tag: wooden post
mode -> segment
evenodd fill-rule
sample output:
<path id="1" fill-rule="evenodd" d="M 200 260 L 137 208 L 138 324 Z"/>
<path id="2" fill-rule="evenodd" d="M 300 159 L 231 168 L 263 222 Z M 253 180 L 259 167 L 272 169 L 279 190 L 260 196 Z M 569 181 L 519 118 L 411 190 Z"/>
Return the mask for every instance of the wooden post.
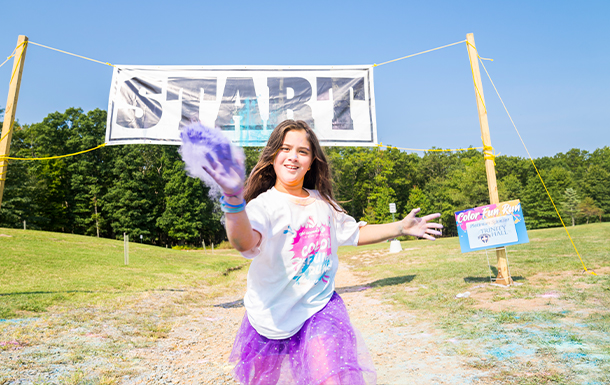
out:
<path id="1" fill-rule="evenodd" d="M 129 265 L 129 237 L 125 232 L 124 234 L 124 263 L 125 265 Z"/>
<path id="2" fill-rule="evenodd" d="M 10 155 L 10 147 L 12 136 L 12 128 L 14 123 L 22 75 L 27 47 L 28 38 L 23 35 L 19 35 L 13 63 L 13 69 L 10 80 L 9 89 L 5 110 L 4 120 L 0 139 L 0 208 L 1 206 L 8 165 L 8 160 L 1 158 Z"/>
<path id="3" fill-rule="evenodd" d="M 478 61 L 478 57 L 473 34 L 469 33 L 467 36 L 467 47 L 472 71 L 481 132 L 483 144 L 486 148 L 491 148 L 491 142 L 487 114 Z M 504 285 L 509 285 L 513 283 L 512 279 L 509 274 L 505 248 L 496 248 L 497 264 L 498 274 L 496 279 L 496 283 Z M 495 167 L 493 159 L 486 159 L 485 163 L 490 201 L 491 205 L 499 203 Z"/>

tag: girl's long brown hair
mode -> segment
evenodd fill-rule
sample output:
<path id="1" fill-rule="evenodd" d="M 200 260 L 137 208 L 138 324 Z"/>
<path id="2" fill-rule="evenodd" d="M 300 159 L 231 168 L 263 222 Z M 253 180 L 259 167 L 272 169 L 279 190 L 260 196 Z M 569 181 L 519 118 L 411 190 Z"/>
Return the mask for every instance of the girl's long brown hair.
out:
<path id="1" fill-rule="evenodd" d="M 333 193 L 330 169 L 324 152 L 313 130 L 309 127 L 307 123 L 301 120 L 286 120 L 276 126 L 269 138 L 266 146 L 263 150 L 256 165 L 253 169 L 246 183 L 244 195 L 247 203 L 275 185 L 276 181 L 276 176 L 273 165 L 275 157 L 283 143 L 286 133 L 292 130 L 301 130 L 305 132 L 308 140 L 312 148 L 312 164 L 309 171 L 305 174 L 303 186 L 308 189 L 314 189 L 319 192 L 323 200 L 330 204 L 333 209 L 339 212 L 346 212 L 335 202 Z"/>

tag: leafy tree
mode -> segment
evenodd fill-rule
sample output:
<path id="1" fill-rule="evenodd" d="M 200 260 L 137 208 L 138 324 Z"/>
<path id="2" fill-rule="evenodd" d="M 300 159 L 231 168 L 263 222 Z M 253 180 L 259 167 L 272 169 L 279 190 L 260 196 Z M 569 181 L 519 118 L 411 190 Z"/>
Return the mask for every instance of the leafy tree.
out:
<path id="1" fill-rule="evenodd" d="M 248 176 L 253 168 L 256 164 L 257 163 L 263 148 L 264 147 L 245 147 L 244 150 L 245 155 L 246 159 L 245 161 L 246 165 L 246 176 Z"/>
<path id="2" fill-rule="evenodd" d="M 111 151 L 102 149 L 89 152 L 70 158 L 68 169 L 71 175 L 71 195 L 73 199 L 72 211 L 74 216 L 73 231 L 82 234 L 99 236 L 104 230 L 106 219 L 102 214 L 104 210 L 101 199 L 108 189 L 104 181 L 109 180 L 109 171 L 106 166 L 109 162 L 108 156 Z M 103 141 L 106 125 L 106 112 L 98 109 L 79 116 L 72 128 L 74 132 L 67 143 L 71 153 L 82 151 L 98 146 Z"/>
<path id="3" fill-rule="evenodd" d="M 575 226 L 575 219 L 578 213 L 578 207 L 580 200 L 576 191 L 576 190 L 570 187 L 565 190 L 562 205 L 563 211 L 570 217 L 572 222 L 572 226 Z"/>
<path id="4" fill-rule="evenodd" d="M 578 215 L 582 217 L 586 218 L 586 223 L 589 224 L 589 217 L 599 217 L 601 223 L 601 217 L 603 213 L 603 210 L 596 206 L 594 200 L 590 197 L 585 197 L 578 205 Z"/>
<path id="5" fill-rule="evenodd" d="M 351 161 L 354 168 L 355 175 L 354 179 L 347 179 L 344 185 L 344 190 L 350 190 L 355 193 L 354 200 L 359 206 L 359 212 L 353 213 L 355 217 L 370 223 L 384 223 L 391 220 L 391 215 L 389 212 L 389 203 L 396 203 L 396 195 L 390 184 L 394 174 L 394 163 L 391 154 L 379 148 L 370 149 L 366 148 L 361 148 L 351 153 L 352 157 Z"/>
<path id="6" fill-rule="evenodd" d="M 124 232 L 137 239 L 142 234 L 145 241 L 153 244 L 186 243 L 200 245 L 201 240 L 217 243 L 225 238 L 217 203 L 208 196 L 208 189 L 197 180 L 186 176 L 176 147 L 148 145 L 110 146 L 72 157 L 42 161 L 12 161 L 7 171 L 3 203 L 0 212 L 0 226 L 21 227 L 26 220 L 29 228 L 120 238 Z M 484 162 L 481 152 L 473 150 L 455 153 L 430 151 L 421 156 L 392 149 L 345 147 L 325 148 L 331 166 L 335 196 L 350 215 L 376 224 L 391 220 L 387 204 L 395 202 L 399 213 L 406 214 L 414 207 L 421 207 L 423 213 L 440 212 L 446 235 L 456 235 L 454 213 L 462 209 L 488 204 L 489 200 Z M 563 215 L 572 217 L 572 222 L 610 219 L 610 149 L 606 146 L 590 153 L 577 149 L 534 160 L 551 195 Z M 63 112 L 50 113 L 42 122 L 30 125 L 15 125 L 11 147 L 11 156 L 28 158 L 61 155 L 93 148 L 103 142 L 105 133 L 106 111 L 94 110 L 85 114 L 81 109 L 71 108 Z M 495 160 L 500 200 L 521 199 L 529 228 L 541 228 L 561 225 L 557 215 L 529 159 L 499 155 Z M 245 148 L 247 174 L 257 161 L 262 147 Z M 585 198 L 578 204 L 578 196 Z"/>
<path id="7" fill-rule="evenodd" d="M 587 151 L 576 149 L 572 149 L 564 154 L 563 153 L 559 153 L 553 158 L 557 160 L 554 165 L 565 168 L 571 172 L 575 180 L 581 180 L 587 168 L 589 161 L 590 155 Z"/>
<path id="8" fill-rule="evenodd" d="M 73 197 L 70 191 L 70 182 L 71 176 L 68 169 L 71 160 L 67 158 L 36 161 L 28 161 L 27 167 L 36 189 L 31 198 L 38 211 L 32 218 L 32 227 L 50 231 L 73 232 L 74 216 L 72 212 L 73 206 Z M 82 113 L 81 109 L 71 108 L 64 113 L 57 112 L 49 114 L 41 123 L 37 123 L 28 127 L 26 135 L 29 142 L 29 146 L 26 157 L 47 157 L 66 154 L 70 153 L 69 141 L 72 134 L 72 128 Z"/>
<path id="9" fill-rule="evenodd" d="M 397 208 L 397 212 L 406 211 L 410 206 L 408 202 L 412 193 L 412 187 L 417 186 L 419 176 L 418 169 L 421 159 L 417 154 L 413 153 L 409 154 L 395 149 L 389 149 L 386 153 L 393 164 L 393 171 L 388 182 L 388 186 L 394 191 Z"/>
<path id="10" fill-rule="evenodd" d="M 414 186 L 410 194 L 403 216 L 406 216 L 412 209 L 417 208 L 421 208 L 421 213 L 426 215 L 431 213 L 432 207 L 429 199 L 424 193 L 418 186 Z"/>
<path id="11" fill-rule="evenodd" d="M 596 149 L 590 156 L 588 160 L 588 166 L 592 165 L 596 165 L 600 166 L 606 170 L 610 172 L 610 146 L 604 146 L 606 147 Z"/>
<path id="12" fill-rule="evenodd" d="M 489 204 L 489 198 L 484 161 L 482 154 L 476 151 L 470 151 L 467 153 L 461 154 L 459 159 L 449 170 L 446 176 L 438 176 L 430 181 L 426 186 L 424 190 L 431 203 L 432 211 L 441 212 L 441 221 L 445 228 L 445 235 L 457 235 L 457 229 L 455 223 L 455 212 L 465 209 L 479 206 Z"/>
<path id="13" fill-rule="evenodd" d="M 157 226 L 156 218 L 160 216 L 163 211 L 163 193 L 164 189 L 161 176 L 162 162 L 162 151 L 159 145 L 131 145 L 117 147 L 110 161 L 110 176 L 112 183 L 108 188 L 108 192 L 104 195 L 102 204 L 104 208 L 103 215 L 110 220 L 112 237 L 121 239 L 124 233 L 136 238 L 142 235 L 144 241 L 155 243 L 160 241 L 160 231 Z"/>
<path id="14" fill-rule="evenodd" d="M 610 220 L 610 183 L 608 182 L 610 179 L 610 172 L 601 165 L 593 164 L 587 170 L 582 182 L 582 188 L 584 195 L 593 198 L 596 204 L 605 213 L 600 217 L 604 220 Z"/>
<path id="15" fill-rule="evenodd" d="M 523 189 L 523 185 L 517 175 L 509 174 L 498 180 L 498 189 L 499 199 L 501 202 L 518 199 L 521 199 Z"/>
<path id="16" fill-rule="evenodd" d="M 181 244 L 187 243 L 200 244 L 203 237 L 209 243 L 219 241 L 215 235 L 221 230 L 220 215 L 214 215 L 214 205 L 208 196 L 209 189 L 203 185 L 199 179 L 188 177 L 184 169 L 184 163 L 180 158 L 175 147 L 165 148 L 162 161 L 165 166 L 163 170 L 164 192 L 164 211 L 156 220 L 158 226 L 169 238 L 171 242 L 175 241 Z"/>
<path id="17" fill-rule="evenodd" d="M 522 201 L 524 214 L 526 217 L 526 222 L 530 228 L 543 228 L 561 226 L 561 221 L 557 215 L 555 207 L 560 208 L 564 197 L 562 192 L 572 186 L 573 182 L 571 176 L 571 172 L 563 168 L 558 167 L 554 167 L 549 171 L 539 170 L 542 178 L 545 184 L 543 185 L 537 175 L 529 177 L 524 193 L 524 197 Z M 548 196 L 547 189 L 555 204 L 554 206 Z"/>
<path id="18" fill-rule="evenodd" d="M 33 219 L 38 210 L 32 198 L 38 187 L 36 181 L 30 173 L 26 162 L 14 160 L 16 161 L 10 161 L 5 174 L 0 177 L 5 179 L 4 189 L 2 203 L 0 211 L 0 225 L 16 228 L 22 227 L 25 220 L 29 228 L 32 228 Z M 28 126 L 21 126 L 16 123 L 13 127 L 13 132 L 10 153 L 10 157 L 22 157 L 28 146 L 26 140 Z"/>
<path id="19" fill-rule="evenodd" d="M 458 154 L 450 152 L 439 152 L 435 151 L 433 152 L 426 152 L 420 162 L 418 169 L 418 185 L 424 185 L 429 181 L 435 178 L 443 178 L 450 172 L 451 168 L 457 165 L 459 161 L 459 157 Z"/>

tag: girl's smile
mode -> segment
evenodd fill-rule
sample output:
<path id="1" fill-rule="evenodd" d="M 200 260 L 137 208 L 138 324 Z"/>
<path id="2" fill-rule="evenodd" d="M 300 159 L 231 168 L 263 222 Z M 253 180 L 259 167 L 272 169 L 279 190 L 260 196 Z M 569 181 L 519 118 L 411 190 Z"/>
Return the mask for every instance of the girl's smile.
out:
<path id="1" fill-rule="evenodd" d="M 305 130 L 292 130 L 287 132 L 284 138 L 283 143 L 277 153 L 273 164 L 276 175 L 276 181 L 275 186 L 278 191 L 300 196 L 306 195 L 302 189 L 305 175 L 309 169 L 313 161 L 312 157 L 311 146 L 307 138 Z"/>

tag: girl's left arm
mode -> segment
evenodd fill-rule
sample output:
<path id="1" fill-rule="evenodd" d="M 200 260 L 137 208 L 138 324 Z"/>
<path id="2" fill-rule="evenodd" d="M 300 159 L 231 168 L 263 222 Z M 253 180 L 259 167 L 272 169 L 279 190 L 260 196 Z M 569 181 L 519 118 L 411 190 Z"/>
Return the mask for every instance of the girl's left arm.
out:
<path id="1" fill-rule="evenodd" d="M 363 245 L 381 242 L 395 237 L 408 235 L 435 241 L 434 235 L 441 235 L 440 231 L 435 230 L 444 228 L 441 224 L 435 223 L 430 221 L 440 217 L 440 213 L 431 214 L 423 217 L 416 217 L 416 215 L 421 210 L 418 208 L 412 210 L 403 220 L 396 222 L 386 224 L 372 225 L 367 225 L 360 228 L 360 232 L 358 245 Z"/>

